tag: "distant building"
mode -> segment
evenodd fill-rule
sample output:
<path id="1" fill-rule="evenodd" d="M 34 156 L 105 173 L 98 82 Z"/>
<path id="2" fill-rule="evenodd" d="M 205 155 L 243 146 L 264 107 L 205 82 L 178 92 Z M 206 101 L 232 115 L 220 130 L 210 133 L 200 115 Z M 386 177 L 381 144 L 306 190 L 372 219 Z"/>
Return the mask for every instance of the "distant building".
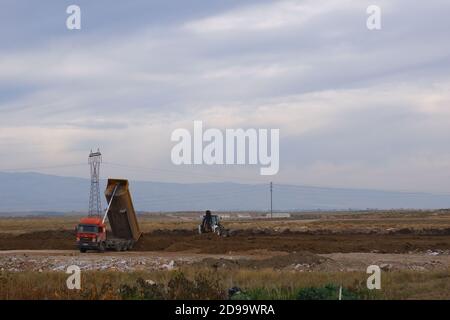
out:
<path id="1" fill-rule="evenodd" d="M 266 217 L 269 218 L 273 217 L 274 218 L 290 218 L 291 216 L 291 214 L 289 213 L 280 213 L 276 212 L 278 213 L 274 213 L 271 215 L 270 213 L 266 214 Z"/>

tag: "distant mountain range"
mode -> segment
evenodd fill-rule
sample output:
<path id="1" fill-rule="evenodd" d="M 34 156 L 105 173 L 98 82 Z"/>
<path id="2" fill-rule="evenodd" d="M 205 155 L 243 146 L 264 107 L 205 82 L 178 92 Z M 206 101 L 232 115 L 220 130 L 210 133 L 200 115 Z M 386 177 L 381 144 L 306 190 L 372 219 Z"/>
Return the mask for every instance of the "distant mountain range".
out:
<path id="1" fill-rule="evenodd" d="M 220 183 L 195 183 L 189 184 L 134 181 L 129 181 L 135 208 L 140 211 L 192 211 L 210 209 L 219 211 L 241 211 L 248 210 L 257 211 L 268 210 L 270 198 L 268 184 L 241 184 L 228 182 Z M 387 191 L 315 187 L 275 184 L 273 194 L 273 209 L 279 211 L 302 210 L 309 210 L 378 209 L 437 209 L 450 207 L 450 195 L 444 194 L 414 193 Z M 0 212 L 5 213 L 44 212 L 49 213 L 68 212 L 72 211 L 87 212 L 90 183 L 89 179 L 57 176 L 35 173 L 0 173 Z M 103 179 L 101 188 L 104 189 L 105 183 Z"/>

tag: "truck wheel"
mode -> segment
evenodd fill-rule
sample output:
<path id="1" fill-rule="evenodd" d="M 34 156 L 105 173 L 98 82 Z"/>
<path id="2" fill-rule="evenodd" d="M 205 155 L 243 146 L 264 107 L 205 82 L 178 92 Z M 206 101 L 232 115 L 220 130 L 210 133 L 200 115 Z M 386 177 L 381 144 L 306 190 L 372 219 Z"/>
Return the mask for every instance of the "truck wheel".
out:
<path id="1" fill-rule="evenodd" d="M 85 248 L 81 248 L 79 249 L 80 253 L 86 253 L 87 250 Z"/>
<path id="2" fill-rule="evenodd" d="M 99 247 L 98 251 L 101 253 L 105 252 L 105 245 L 102 241 L 99 245 Z"/>

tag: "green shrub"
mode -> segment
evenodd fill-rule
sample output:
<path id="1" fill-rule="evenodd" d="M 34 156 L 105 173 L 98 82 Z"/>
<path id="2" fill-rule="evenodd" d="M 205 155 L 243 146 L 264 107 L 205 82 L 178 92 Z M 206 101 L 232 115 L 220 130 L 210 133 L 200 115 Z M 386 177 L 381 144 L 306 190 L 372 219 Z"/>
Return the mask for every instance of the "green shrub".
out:
<path id="1" fill-rule="evenodd" d="M 300 289 L 297 294 L 297 300 L 339 300 L 339 286 L 334 284 L 328 284 L 321 287 L 308 287 Z M 351 291 L 346 288 L 342 288 L 342 300 L 354 300 L 358 299 L 358 295 Z"/>
<path id="2" fill-rule="evenodd" d="M 235 294 L 228 298 L 231 300 L 252 300 L 252 297 L 248 294 L 243 292 L 239 292 Z"/>

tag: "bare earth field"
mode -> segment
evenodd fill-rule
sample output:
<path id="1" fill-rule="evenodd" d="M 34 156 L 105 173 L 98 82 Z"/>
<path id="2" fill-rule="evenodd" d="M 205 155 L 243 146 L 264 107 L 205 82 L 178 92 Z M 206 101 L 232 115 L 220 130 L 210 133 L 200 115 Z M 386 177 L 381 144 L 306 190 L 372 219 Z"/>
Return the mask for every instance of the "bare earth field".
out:
<path id="1" fill-rule="evenodd" d="M 192 278 L 199 272 L 213 271 L 222 277 L 220 282 L 228 287 L 237 285 L 245 287 L 249 290 L 272 290 L 268 298 L 293 298 L 295 290 L 307 286 L 323 285 L 329 282 L 348 283 L 349 288 L 360 287 L 367 277 L 366 267 L 373 264 L 381 267 L 385 281 L 385 288 L 377 294 L 363 295 L 363 298 L 400 299 L 426 299 L 431 298 L 450 299 L 450 211 L 440 210 L 436 211 L 409 211 L 345 213 L 304 213 L 293 215 L 288 219 L 266 219 L 255 213 L 246 214 L 246 219 L 239 219 L 231 214 L 230 220 L 223 220 L 223 224 L 230 230 L 230 237 L 220 237 L 210 234 L 197 235 L 195 230 L 199 220 L 200 213 L 144 214 L 139 216 L 139 223 L 144 234 L 133 252 L 79 253 L 74 246 L 75 235 L 73 229 L 79 218 L 75 216 L 61 217 L 42 217 L 0 218 L 0 293 L 0 298 L 87 298 L 82 295 L 75 296 L 61 287 L 57 296 L 47 287 L 31 297 L 20 293 L 17 288 L 45 274 L 63 274 L 69 265 L 77 265 L 95 279 L 108 279 L 112 284 L 120 278 L 119 273 L 128 273 L 126 282 L 131 283 L 138 277 L 152 278 L 167 284 L 173 272 L 182 272 Z M 289 275 L 291 282 L 286 284 L 281 275 Z M 125 298 L 114 294 L 103 298 Z"/>

